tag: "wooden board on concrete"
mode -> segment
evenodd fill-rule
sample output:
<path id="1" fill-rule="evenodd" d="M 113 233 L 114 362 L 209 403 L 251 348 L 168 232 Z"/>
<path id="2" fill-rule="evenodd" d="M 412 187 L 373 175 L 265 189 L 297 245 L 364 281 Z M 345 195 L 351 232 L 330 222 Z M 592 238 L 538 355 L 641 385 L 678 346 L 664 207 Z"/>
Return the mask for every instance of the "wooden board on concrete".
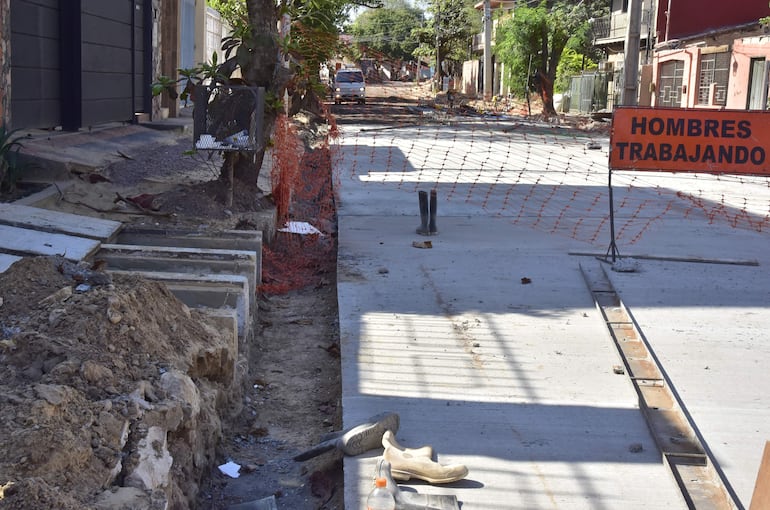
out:
<path id="1" fill-rule="evenodd" d="M 754 490 L 750 506 L 750 510 L 761 510 L 770 508 L 770 441 L 765 443 L 764 451 L 758 472 Z"/>
<path id="2" fill-rule="evenodd" d="M 96 251 L 101 243 L 96 240 L 61 234 L 43 232 L 4 225 L 0 225 L 0 252 L 18 255 L 60 255 L 69 260 L 76 261 L 83 260 Z"/>
<path id="3" fill-rule="evenodd" d="M 15 262 L 21 259 L 22 257 L 1 253 L 0 254 L 0 273 L 4 272 Z"/>
<path id="4" fill-rule="evenodd" d="M 47 232 L 66 234 L 104 241 L 112 238 L 120 229 L 122 225 L 120 222 L 67 213 L 23 205 L 4 203 L 0 203 L 0 224 Z"/>

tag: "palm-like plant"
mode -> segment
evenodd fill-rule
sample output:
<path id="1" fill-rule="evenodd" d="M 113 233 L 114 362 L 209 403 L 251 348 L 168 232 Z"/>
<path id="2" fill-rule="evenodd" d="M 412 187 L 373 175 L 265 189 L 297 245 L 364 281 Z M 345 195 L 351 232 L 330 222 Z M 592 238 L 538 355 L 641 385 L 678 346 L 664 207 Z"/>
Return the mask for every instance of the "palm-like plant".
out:
<path id="1" fill-rule="evenodd" d="M 7 191 L 14 191 L 18 180 L 20 176 L 21 168 L 18 161 L 18 154 L 23 145 L 19 140 L 22 136 L 15 134 L 20 130 L 8 130 L 5 124 L 0 124 L 0 190 Z"/>

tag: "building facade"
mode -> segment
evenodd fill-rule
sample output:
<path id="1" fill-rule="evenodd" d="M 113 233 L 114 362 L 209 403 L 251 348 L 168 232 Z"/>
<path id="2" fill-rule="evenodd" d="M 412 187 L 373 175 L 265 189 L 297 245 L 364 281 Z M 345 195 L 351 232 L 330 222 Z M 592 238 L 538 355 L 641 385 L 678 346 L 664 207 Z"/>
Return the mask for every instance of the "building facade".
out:
<path id="1" fill-rule="evenodd" d="M 765 0 L 742 0 L 738 2 L 727 2 L 723 0 L 642 0 L 640 40 L 638 104 L 642 106 L 700 108 L 767 109 L 768 65 L 770 58 L 770 35 L 760 23 L 760 18 L 770 15 L 770 8 Z M 611 0 L 611 12 L 609 16 L 594 21 L 595 44 L 605 51 L 606 59 L 599 68 L 610 74 L 607 105 L 608 110 L 618 104 L 623 84 L 624 51 L 628 22 L 629 0 Z"/>
<path id="2" fill-rule="evenodd" d="M 0 123 L 10 128 L 73 130 L 113 122 L 135 122 L 140 118 L 154 118 L 160 115 L 162 98 L 151 96 L 151 85 L 160 74 L 176 77 L 178 68 L 194 66 L 205 60 L 206 16 L 205 0 L 73 0 L 67 3 L 56 0 L 0 0 Z M 178 104 L 166 104 L 174 115 Z"/>

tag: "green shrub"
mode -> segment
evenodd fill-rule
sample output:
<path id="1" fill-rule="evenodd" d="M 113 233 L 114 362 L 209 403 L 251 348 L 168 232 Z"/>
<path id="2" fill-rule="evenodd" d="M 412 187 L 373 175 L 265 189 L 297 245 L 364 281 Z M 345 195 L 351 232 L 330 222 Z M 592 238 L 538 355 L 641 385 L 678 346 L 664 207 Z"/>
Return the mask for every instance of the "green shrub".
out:
<path id="1" fill-rule="evenodd" d="M 21 174 L 23 166 L 19 164 L 18 158 L 19 152 L 23 145 L 19 140 L 22 136 L 15 134 L 20 130 L 8 130 L 3 123 L 0 127 L 0 191 L 14 191 Z"/>

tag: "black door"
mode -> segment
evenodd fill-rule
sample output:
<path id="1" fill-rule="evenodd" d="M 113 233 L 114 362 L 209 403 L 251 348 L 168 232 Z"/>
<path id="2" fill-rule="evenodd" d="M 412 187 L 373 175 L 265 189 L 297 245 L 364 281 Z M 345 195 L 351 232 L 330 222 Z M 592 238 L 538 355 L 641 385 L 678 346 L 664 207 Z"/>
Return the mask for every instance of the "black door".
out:
<path id="1" fill-rule="evenodd" d="M 61 125 L 61 76 L 59 34 L 59 0 L 12 0 L 10 9 L 11 23 L 11 123 L 14 128 L 33 127 L 53 127 Z"/>
<path id="2" fill-rule="evenodd" d="M 134 113 L 148 111 L 150 106 L 151 24 L 151 0 L 71 0 L 65 3 L 66 9 L 59 9 L 57 0 L 12 0 L 11 91 L 12 125 L 16 128 L 47 128 L 61 126 L 67 131 L 110 122 L 133 122 Z"/>

